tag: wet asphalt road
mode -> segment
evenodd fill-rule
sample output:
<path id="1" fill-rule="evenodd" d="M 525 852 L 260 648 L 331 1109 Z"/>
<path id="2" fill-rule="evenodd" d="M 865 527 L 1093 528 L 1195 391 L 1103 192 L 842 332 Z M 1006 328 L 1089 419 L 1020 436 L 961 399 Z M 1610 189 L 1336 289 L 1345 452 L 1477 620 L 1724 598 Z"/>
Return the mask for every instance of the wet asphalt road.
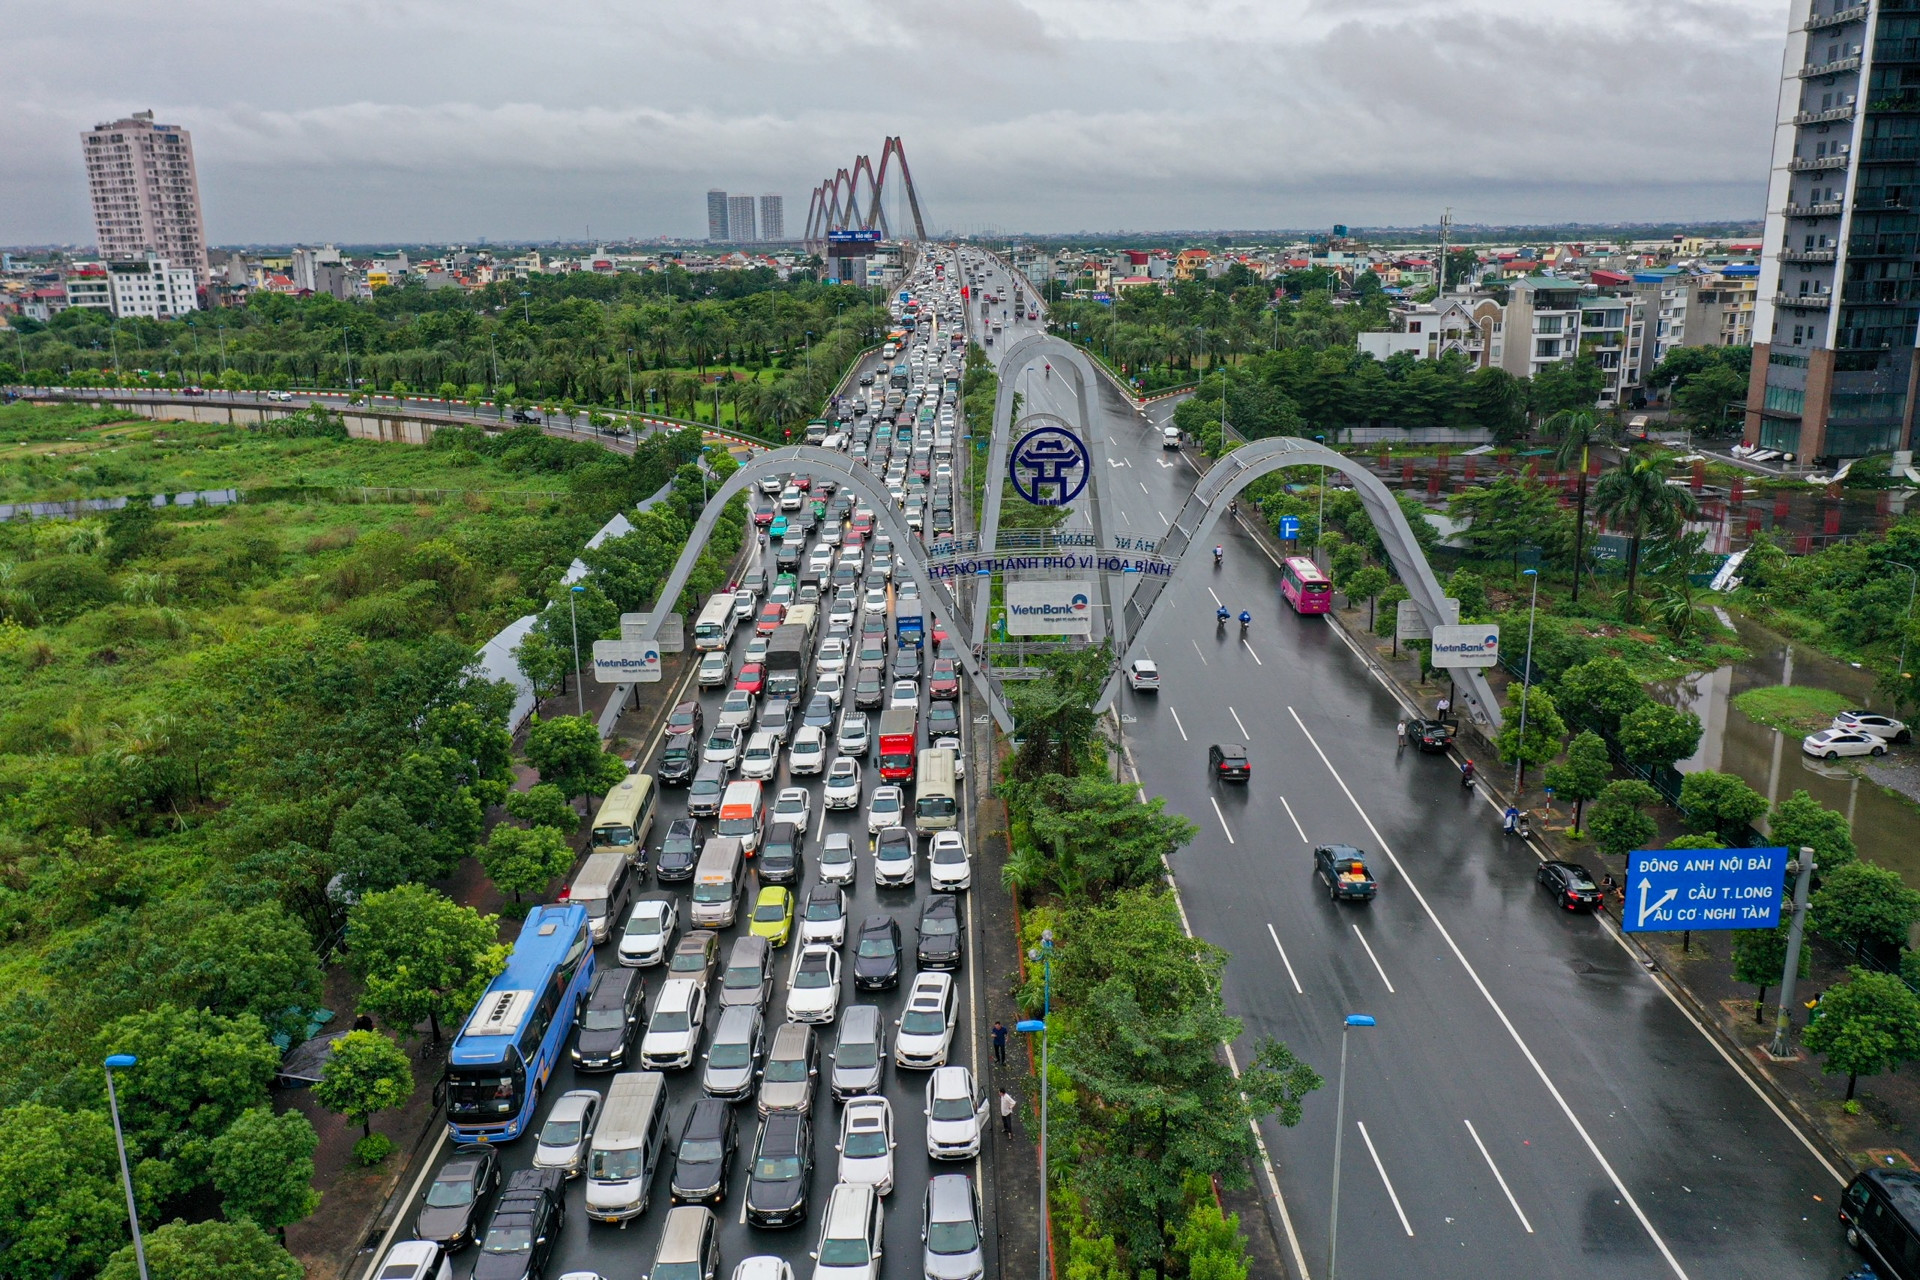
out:
<path id="1" fill-rule="evenodd" d="M 1145 630 L 1165 685 L 1158 695 L 1120 694 L 1126 746 L 1147 789 L 1199 824 L 1198 838 L 1173 863 L 1192 929 L 1232 953 L 1224 994 L 1247 1031 L 1235 1050 L 1244 1065 L 1263 1036 L 1279 1038 L 1327 1077 L 1298 1128 L 1263 1127 L 1308 1275 L 1326 1274 L 1335 1092 L 1343 1016 L 1371 1013 L 1379 1026 L 1351 1033 L 1338 1260 L 1342 1275 L 1448 1277 L 1839 1277 L 1853 1261 L 1833 1217 L 1840 1183 L 1594 917 L 1561 912 L 1535 883 L 1536 856 L 1502 831 L 1483 792 L 1465 793 L 1450 759 L 1395 749 L 1398 704 L 1329 622 L 1294 615 L 1278 593 L 1275 567 L 1251 536 L 1230 534 L 1224 568 L 1170 585 Z M 1129 511 L 1108 530 L 1163 528 L 1194 480 L 1133 413 L 1105 416 L 1112 456 L 1127 463 L 1112 491 Z M 1368 905 L 1331 903 L 1311 870 L 1312 845 L 1346 842 L 1367 850 L 1380 895 Z M 1214 741 L 1246 741 L 1255 775 L 1245 787 L 1210 782 L 1205 749 Z M 1213 624 L 1216 602 L 1255 615 L 1249 637 Z"/>

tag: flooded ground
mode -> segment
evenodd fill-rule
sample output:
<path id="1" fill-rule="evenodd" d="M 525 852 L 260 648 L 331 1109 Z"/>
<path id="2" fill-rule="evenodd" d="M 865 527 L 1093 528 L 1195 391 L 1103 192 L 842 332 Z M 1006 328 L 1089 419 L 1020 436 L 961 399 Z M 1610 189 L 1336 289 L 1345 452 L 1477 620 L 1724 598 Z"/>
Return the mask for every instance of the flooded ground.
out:
<path id="1" fill-rule="evenodd" d="M 1694 711 L 1704 724 L 1699 752 L 1677 766 L 1682 772 L 1714 769 L 1739 775 L 1775 804 L 1802 789 L 1826 807 L 1846 815 L 1861 857 L 1899 871 L 1909 885 L 1920 886 L 1920 808 L 1902 797 L 1888 794 L 1871 774 L 1878 771 L 1887 782 L 1911 781 L 1920 771 L 1920 745 L 1895 746 L 1882 763 L 1817 761 L 1801 754 L 1799 735 L 1782 733 L 1754 721 L 1732 705 L 1732 700 L 1748 690 L 1783 685 L 1808 685 L 1838 691 L 1868 706 L 1872 675 L 1787 640 L 1744 618 L 1728 617 L 1751 656 L 1745 661 L 1687 678 L 1655 693 L 1670 704 Z"/>

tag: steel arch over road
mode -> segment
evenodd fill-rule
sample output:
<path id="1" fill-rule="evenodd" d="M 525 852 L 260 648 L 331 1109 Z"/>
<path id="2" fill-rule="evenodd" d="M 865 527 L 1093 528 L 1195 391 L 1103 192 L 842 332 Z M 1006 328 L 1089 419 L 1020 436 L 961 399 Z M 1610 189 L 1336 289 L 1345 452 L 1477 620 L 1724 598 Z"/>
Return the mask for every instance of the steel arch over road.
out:
<path id="1" fill-rule="evenodd" d="M 706 546 L 725 503 L 750 489 L 762 468 L 803 467 L 815 474 L 826 472 L 862 494 L 891 539 L 895 550 L 911 567 L 911 576 L 919 586 L 923 599 L 946 615 L 951 634 L 958 635 L 958 617 L 951 595 L 930 570 L 922 542 L 906 525 L 888 490 L 864 466 L 838 451 L 803 445 L 769 449 L 736 471 L 711 496 L 657 599 L 650 621 L 639 639 L 654 641 L 665 618 L 684 590 L 701 550 Z M 968 644 L 955 643 L 951 655 L 987 701 L 997 725 L 1010 735 L 1014 724 L 997 690 L 974 660 Z"/>
<path id="2" fill-rule="evenodd" d="M 1132 640 L 1103 692 L 1099 710 L 1111 706 L 1123 671 L 1141 645 L 1145 624 L 1155 601 L 1171 580 L 1187 572 L 1183 552 L 1197 542 L 1203 545 L 1229 502 L 1251 482 L 1275 470 L 1304 465 L 1320 465 L 1340 471 L 1352 481 L 1381 538 L 1397 574 L 1429 628 L 1447 624 L 1441 609 L 1443 592 L 1394 495 L 1364 464 L 1317 443 L 1292 436 L 1258 440 L 1227 453 L 1201 476 L 1160 545 L 1161 553 L 1176 564 L 1170 578 L 1151 577 L 1138 584 L 1125 603 L 1126 629 Z M 1480 669 L 1468 668 L 1455 671 L 1455 679 L 1466 687 L 1470 715 L 1497 730 L 1503 722 L 1499 707 Z"/>

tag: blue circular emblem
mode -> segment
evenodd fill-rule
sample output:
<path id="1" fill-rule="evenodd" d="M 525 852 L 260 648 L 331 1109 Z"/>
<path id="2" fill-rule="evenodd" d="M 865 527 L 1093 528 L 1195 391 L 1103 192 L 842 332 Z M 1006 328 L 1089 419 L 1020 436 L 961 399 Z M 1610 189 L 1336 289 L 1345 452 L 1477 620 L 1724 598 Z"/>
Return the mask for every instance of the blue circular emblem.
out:
<path id="1" fill-rule="evenodd" d="M 1091 474 L 1090 455 L 1084 443 L 1067 428 L 1049 425 L 1035 428 L 1021 437 L 1009 453 L 1009 476 L 1019 495 L 1030 504 L 1040 506 L 1061 506 L 1071 501 L 1085 489 Z"/>

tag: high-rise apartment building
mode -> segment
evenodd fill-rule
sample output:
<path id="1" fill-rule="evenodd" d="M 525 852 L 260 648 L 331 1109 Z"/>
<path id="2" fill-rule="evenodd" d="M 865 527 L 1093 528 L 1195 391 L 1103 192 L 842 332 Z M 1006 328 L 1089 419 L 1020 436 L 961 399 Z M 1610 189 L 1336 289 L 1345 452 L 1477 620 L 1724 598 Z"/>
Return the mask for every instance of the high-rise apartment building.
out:
<path id="1" fill-rule="evenodd" d="M 762 194 L 758 200 L 759 222 L 759 237 L 762 241 L 777 242 L 785 240 L 784 225 L 783 196 L 776 194 Z"/>
<path id="2" fill-rule="evenodd" d="M 1762 263 L 1752 327 L 1755 342 L 1743 433 L 1746 442 L 1811 462 L 1912 447 L 1920 315 L 1920 15 L 1907 0 L 1791 0 L 1784 73 L 1777 111 Z"/>
<path id="3" fill-rule="evenodd" d="M 99 126 L 81 135 L 99 251 L 108 260 L 142 260 L 149 251 L 175 266 L 192 269 L 197 286 L 206 285 L 208 265 L 199 191 L 190 134 L 179 126 L 156 123 L 150 110 Z"/>
<path id="4" fill-rule="evenodd" d="M 715 242 L 725 242 L 729 240 L 728 196 L 724 190 L 710 189 L 707 194 L 708 239 Z"/>
<path id="5" fill-rule="evenodd" d="M 728 239 L 735 243 L 749 243 L 759 238 L 756 233 L 755 202 L 752 196 L 728 196 L 727 201 Z"/>

